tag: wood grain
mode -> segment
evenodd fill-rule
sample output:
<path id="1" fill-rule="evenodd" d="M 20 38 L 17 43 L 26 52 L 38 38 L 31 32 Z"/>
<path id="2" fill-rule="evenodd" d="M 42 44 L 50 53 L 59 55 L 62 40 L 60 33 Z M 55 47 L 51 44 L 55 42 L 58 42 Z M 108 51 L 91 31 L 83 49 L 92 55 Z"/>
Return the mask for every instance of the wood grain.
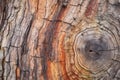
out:
<path id="1" fill-rule="evenodd" d="M 111 1 L 113 0 L 19 0 L 1 0 L 6 5 L 2 6 L 2 11 L 0 6 L 0 20 L 0 24 L 2 44 L 2 48 L 4 49 L 3 68 L 2 79 L 5 80 L 119 80 L 120 78 L 120 4 L 119 0 Z"/>

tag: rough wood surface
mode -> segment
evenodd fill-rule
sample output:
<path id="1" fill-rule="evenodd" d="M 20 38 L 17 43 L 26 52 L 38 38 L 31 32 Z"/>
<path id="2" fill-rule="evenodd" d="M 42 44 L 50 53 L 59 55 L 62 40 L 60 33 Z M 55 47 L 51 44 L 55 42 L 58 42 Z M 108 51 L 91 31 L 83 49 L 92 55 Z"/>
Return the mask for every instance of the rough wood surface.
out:
<path id="1" fill-rule="evenodd" d="M 0 24 L 2 47 L 4 50 L 4 57 L 2 63 L 3 67 L 2 80 L 120 80 L 120 0 L 0 0 Z"/>

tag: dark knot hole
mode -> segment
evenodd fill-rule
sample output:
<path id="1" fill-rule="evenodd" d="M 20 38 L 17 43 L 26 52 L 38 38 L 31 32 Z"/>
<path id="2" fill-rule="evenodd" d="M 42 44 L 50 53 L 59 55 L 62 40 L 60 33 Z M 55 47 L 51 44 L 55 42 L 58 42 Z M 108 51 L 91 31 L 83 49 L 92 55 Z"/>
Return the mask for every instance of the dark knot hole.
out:
<path id="1" fill-rule="evenodd" d="M 93 50 L 89 50 L 89 52 L 93 52 Z"/>

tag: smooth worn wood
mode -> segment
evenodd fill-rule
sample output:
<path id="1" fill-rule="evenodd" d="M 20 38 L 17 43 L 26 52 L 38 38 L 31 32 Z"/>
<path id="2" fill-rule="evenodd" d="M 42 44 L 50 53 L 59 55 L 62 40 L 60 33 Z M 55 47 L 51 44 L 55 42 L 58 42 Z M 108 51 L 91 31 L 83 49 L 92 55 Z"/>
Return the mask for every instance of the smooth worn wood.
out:
<path id="1" fill-rule="evenodd" d="M 2 47 L 4 50 L 4 56 L 2 62 L 3 69 L 2 76 L 2 80 L 119 80 L 120 78 L 120 0 L 0 0 L 0 27 L 1 33 L 0 31 L 1 43 Z"/>

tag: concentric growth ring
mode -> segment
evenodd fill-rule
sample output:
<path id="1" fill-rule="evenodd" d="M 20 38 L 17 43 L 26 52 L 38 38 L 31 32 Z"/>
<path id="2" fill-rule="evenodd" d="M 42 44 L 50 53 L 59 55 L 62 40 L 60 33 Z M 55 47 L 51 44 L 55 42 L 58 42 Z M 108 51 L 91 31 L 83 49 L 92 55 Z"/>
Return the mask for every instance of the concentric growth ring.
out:
<path id="1" fill-rule="evenodd" d="M 105 75 L 105 72 L 107 75 L 107 73 L 113 64 L 116 59 L 116 55 L 119 54 L 118 51 L 118 47 L 117 36 L 111 31 L 105 27 L 100 25 L 95 22 L 87 22 L 83 20 L 83 21 L 76 26 L 70 28 L 66 34 L 65 38 L 64 39 L 64 47 L 66 59 L 65 58 L 66 64 L 66 70 L 69 77 L 70 75 L 71 80 L 73 80 L 75 78 L 79 79 L 80 78 L 91 80 L 93 80 L 93 78 L 95 78 L 99 76 L 101 76 L 101 77 Z"/>
<path id="2" fill-rule="evenodd" d="M 78 64 L 85 69 L 89 70 L 91 72 L 96 74 L 97 73 L 103 70 L 107 70 L 112 63 L 112 60 L 114 57 L 116 44 L 114 39 L 113 36 L 104 30 L 100 28 L 96 27 L 92 28 L 89 28 L 77 34 L 76 39 L 75 37 L 74 47 L 75 57 L 78 63 L 75 64 Z"/>

